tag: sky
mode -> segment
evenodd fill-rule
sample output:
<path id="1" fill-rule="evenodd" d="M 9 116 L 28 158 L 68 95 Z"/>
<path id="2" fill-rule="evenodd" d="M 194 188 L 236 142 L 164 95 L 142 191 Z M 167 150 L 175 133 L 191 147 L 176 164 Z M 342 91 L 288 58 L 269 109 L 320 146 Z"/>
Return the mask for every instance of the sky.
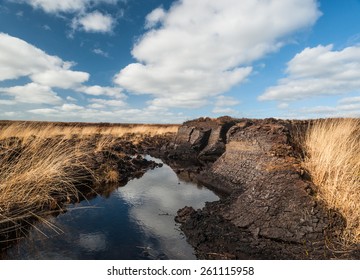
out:
<path id="1" fill-rule="evenodd" d="M 0 0 L 0 120 L 32 120 L 131 123 L 178 123 L 203 116 L 216 117 L 227 115 L 240 118 L 268 118 L 299 119 L 333 117 L 360 117 L 360 0 L 126 0 Z"/>

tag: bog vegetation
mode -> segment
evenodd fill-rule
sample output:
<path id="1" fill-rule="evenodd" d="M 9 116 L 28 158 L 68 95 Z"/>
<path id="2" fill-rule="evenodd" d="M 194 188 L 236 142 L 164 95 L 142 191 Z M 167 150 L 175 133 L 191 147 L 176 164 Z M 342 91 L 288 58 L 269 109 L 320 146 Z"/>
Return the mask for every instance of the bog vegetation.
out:
<path id="1" fill-rule="evenodd" d="M 345 243 L 356 243 L 360 241 L 360 119 L 327 119 L 316 121 L 308 130 L 305 136 L 305 141 L 304 145 L 306 157 L 304 163 L 311 176 L 313 181 L 317 185 L 319 199 L 325 201 L 328 206 L 340 212 L 346 220 L 346 227 L 342 237 Z"/>
<path id="2" fill-rule="evenodd" d="M 33 218 L 38 218 L 60 208 L 66 202 L 79 199 L 82 194 L 78 189 L 90 179 L 95 182 L 97 179 L 90 165 L 92 155 L 95 150 L 100 151 L 106 149 L 112 142 L 121 137 L 133 142 L 139 142 L 145 135 L 152 136 L 177 131 L 178 126 L 173 125 L 62 125 L 51 123 L 14 122 L 12 123 L 2 123 L 0 127 L 0 236 L 5 235 L 21 224 L 26 223 Z M 117 175 L 113 171 L 109 171 L 109 180 L 115 180 Z"/>

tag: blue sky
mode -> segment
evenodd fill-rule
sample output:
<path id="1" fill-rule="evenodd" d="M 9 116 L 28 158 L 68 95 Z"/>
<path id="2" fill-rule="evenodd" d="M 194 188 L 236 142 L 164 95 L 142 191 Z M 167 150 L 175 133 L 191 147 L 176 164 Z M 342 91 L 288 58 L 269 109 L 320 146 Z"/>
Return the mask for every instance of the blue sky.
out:
<path id="1" fill-rule="evenodd" d="M 345 116 L 360 117 L 360 0 L 241 0 L 166 0 L 0 0 L 0 119 L 65 121 L 105 122 L 176 123 L 202 116 L 216 117 L 226 115 L 237 117 L 260 118 L 270 117 L 296 119 Z"/>

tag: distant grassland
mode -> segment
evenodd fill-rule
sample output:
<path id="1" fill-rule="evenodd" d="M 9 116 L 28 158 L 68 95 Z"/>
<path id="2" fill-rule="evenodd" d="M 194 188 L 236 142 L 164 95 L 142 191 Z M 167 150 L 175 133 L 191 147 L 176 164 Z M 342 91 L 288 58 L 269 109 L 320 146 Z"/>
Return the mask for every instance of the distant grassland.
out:
<path id="1" fill-rule="evenodd" d="M 4 121 L 0 121 L 0 140 L 12 137 L 18 137 L 26 139 L 30 136 L 34 136 L 42 138 L 47 138 L 57 136 L 71 137 L 74 135 L 84 137 L 97 134 L 102 135 L 110 135 L 120 137 L 128 134 L 149 135 L 147 136 L 161 135 L 167 133 L 176 133 L 178 129 L 179 125 L 173 124 L 121 124 L 99 123 L 73 123 L 51 122 L 38 122 Z"/>
<path id="2" fill-rule="evenodd" d="M 313 182 L 318 186 L 318 198 L 322 200 L 327 204 L 329 208 L 335 209 L 341 213 L 346 221 L 346 227 L 341 237 L 345 244 L 350 243 L 360 243 L 360 119 L 326 119 L 317 121 L 307 130 L 303 145 L 306 156 L 304 162 L 304 167 L 309 171 Z"/>
<path id="3" fill-rule="evenodd" d="M 55 209 L 60 209 L 62 204 L 71 200 L 80 198 L 79 187 L 89 181 L 89 177 L 94 183 L 98 180 L 94 173 L 91 159 L 96 151 L 102 151 L 109 148 L 120 138 L 125 138 L 129 142 L 137 143 L 146 136 L 150 137 L 170 133 L 175 133 L 179 125 L 95 124 L 72 123 L 30 122 L 18 122 L 0 121 L 0 237 L 5 235 L 25 221 L 30 218 L 38 218 L 45 215 Z M 109 178 L 114 176 L 114 171 L 109 171 Z"/>

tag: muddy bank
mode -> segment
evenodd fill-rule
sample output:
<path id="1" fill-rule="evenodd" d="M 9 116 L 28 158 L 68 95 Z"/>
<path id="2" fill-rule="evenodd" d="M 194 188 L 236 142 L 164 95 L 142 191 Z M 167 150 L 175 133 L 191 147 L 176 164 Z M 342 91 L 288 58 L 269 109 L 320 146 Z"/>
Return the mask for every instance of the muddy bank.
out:
<path id="1" fill-rule="evenodd" d="M 308 174 L 301 167 L 302 153 L 301 138 L 310 122 L 304 121 L 283 121 L 272 119 L 256 120 L 224 118 L 216 119 L 203 118 L 184 123 L 173 142 L 167 145 L 164 155 L 170 165 L 175 162 L 174 169 L 192 171 L 192 177 L 210 188 L 223 194 L 221 201 L 209 203 L 200 211 L 187 207 L 179 210 L 176 220 L 182 224 L 182 228 L 188 240 L 194 247 L 199 258 L 206 259 L 311 259 L 358 258 L 360 253 L 357 249 L 339 252 L 338 237 L 345 225 L 345 221 L 339 213 L 328 208 L 315 197 L 317 191 Z M 187 168 L 179 167 L 179 162 L 189 162 Z"/>

